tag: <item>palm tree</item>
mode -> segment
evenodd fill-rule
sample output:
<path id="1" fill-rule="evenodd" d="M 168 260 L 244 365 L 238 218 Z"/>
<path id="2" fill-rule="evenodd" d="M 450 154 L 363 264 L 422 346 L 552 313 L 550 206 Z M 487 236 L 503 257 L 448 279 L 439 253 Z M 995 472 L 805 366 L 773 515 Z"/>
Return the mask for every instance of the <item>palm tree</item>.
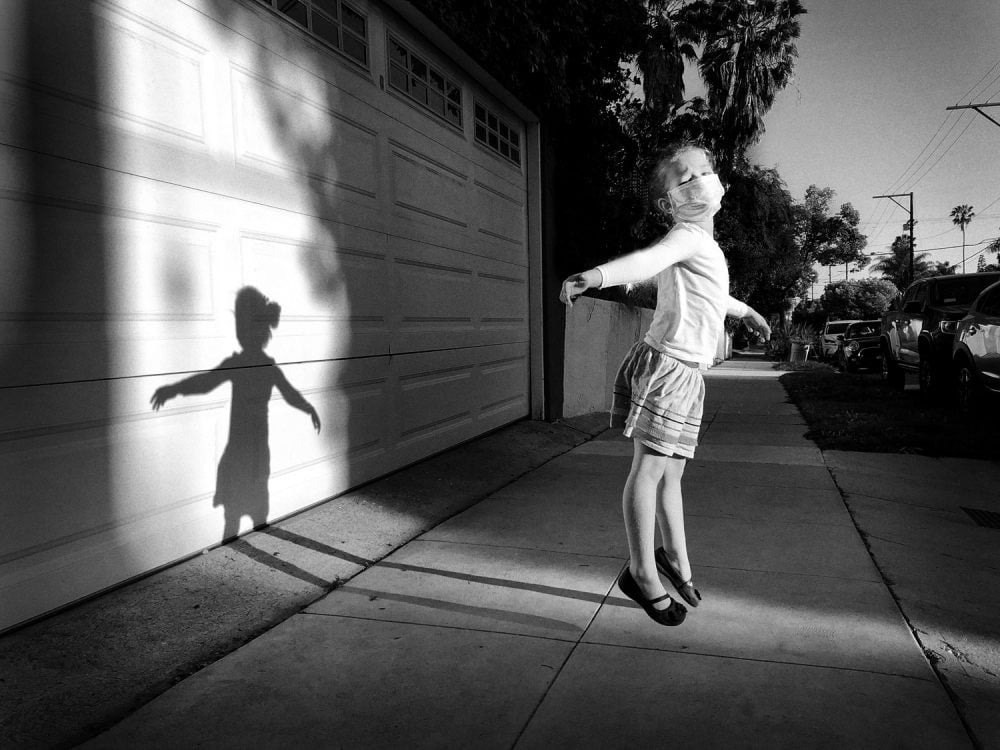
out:
<path id="1" fill-rule="evenodd" d="M 931 267 L 928 275 L 938 276 L 945 275 L 952 275 L 956 273 L 956 266 L 946 261 L 936 261 L 931 263 Z"/>
<path id="2" fill-rule="evenodd" d="M 773 104 L 776 94 L 792 79 L 793 59 L 797 54 L 793 41 L 801 32 L 796 17 L 806 12 L 799 0 L 694 0 L 649 0 L 646 40 L 635 61 L 642 80 L 645 105 L 631 128 L 652 142 L 641 149 L 646 152 L 655 151 L 660 141 L 682 138 L 701 138 L 712 148 L 721 169 L 727 173 L 763 132 L 763 117 Z M 684 101 L 683 62 L 698 60 L 695 46 L 702 48 L 698 69 L 707 89 L 707 101 L 699 97 Z"/>
<path id="3" fill-rule="evenodd" d="M 710 2 L 698 0 L 685 8 L 693 26 L 701 32 L 702 52 L 698 68 L 707 88 L 709 108 L 718 120 L 720 142 L 715 145 L 722 162 L 734 163 L 764 132 L 763 118 L 773 104 L 776 96 L 791 80 L 797 50 L 793 42 L 800 34 L 798 17 L 806 12 L 800 0 L 732 0 L 728 2 Z"/>
<path id="4" fill-rule="evenodd" d="M 996 237 L 987 246 L 985 250 L 986 253 L 993 253 L 997 254 L 998 263 L 1000 263 L 1000 236 Z"/>
<path id="5" fill-rule="evenodd" d="M 683 79 L 685 60 L 695 60 L 695 53 L 692 44 L 698 37 L 686 20 L 686 15 L 682 11 L 684 4 L 683 0 L 650 0 L 647 7 L 646 40 L 636 59 L 636 64 L 641 74 L 643 95 L 646 108 L 656 114 L 659 121 L 671 117 L 684 100 L 685 85 Z"/>
<path id="6" fill-rule="evenodd" d="M 953 208 L 950 214 L 954 224 L 960 226 L 962 233 L 962 273 L 965 273 L 965 228 L 971 221 L 975 215 L 971 205 L 962 204 Z"/>
<path id="7" fill-rule="evenodd" d="M 880 274 L 886 279 L 894 283 L 900 291 L 904 291 L 910 280 L 910 240 L 908 236 L 899 235 L 895 238 L 890 249 L 890 254 L 882 257 L 872 265 L 870 270 Z M 926 275 L 932 265 L 928 259 L 930 254 L 925 252 L 915 254 L 913 260 L 913 279 Z"/>

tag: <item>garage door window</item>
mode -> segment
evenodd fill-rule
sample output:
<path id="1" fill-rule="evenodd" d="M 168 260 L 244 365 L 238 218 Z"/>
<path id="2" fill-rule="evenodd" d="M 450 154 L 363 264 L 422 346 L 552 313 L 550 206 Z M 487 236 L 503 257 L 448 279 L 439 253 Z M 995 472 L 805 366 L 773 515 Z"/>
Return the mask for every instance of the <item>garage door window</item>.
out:
<path id="1" fill-rule="evenodd" d="M 389 81 L 391 88 L 404 94 L 410 99 L 457 127 L 462 129 L 462 91 L 460 86 L 451 80 L 404 44 L 390 35 L 389 40 Z"/>
<path id="2" fill-rule="evenodd" d="M 475 101 L 475 140 L 517 165 L 521 165 L 521 142 L 519 132 L 506 121 L 480 103 Z"/>
<path id="3" fill-rule="evenodd" d="M 309 31 L 324 42 L 367 68 L 369 63 L 369 47 L 367 33 L 367 20 L 365 16 L 341 0 L 260 0 L 266 5 L 274 9 L 293 22 Z"/>

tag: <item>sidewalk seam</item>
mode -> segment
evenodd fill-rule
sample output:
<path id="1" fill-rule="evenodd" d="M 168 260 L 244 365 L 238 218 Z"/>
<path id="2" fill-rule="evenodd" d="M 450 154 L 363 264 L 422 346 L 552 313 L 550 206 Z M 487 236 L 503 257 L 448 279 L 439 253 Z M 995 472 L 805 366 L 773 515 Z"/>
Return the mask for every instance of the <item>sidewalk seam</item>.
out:
<path id="1" fill-rule="evenodd" d="M 905 612 L 900 601 L 887 576 L 873 553 L 868 534 L 861 529 L 854 512 L 847 500 L 847 493 L 837 481 L 836 473 L 827 465 L 824 454 L 824 463 L 847 511 L 852 523 L 883 583 L 897 609 L 935 677 L 937 682 L 945 692 L 959 720 L 975 750 L 986 750 L 979 740 L 960 707 L 960 698 L 949 685 L 944 675 L 939 672 L 934 661 L 929 655 L 932 651 L 922 641 L 917 630 Z"/>
<path id="2" fill-rule="evenodd" d="M 568 652 L 563 662 L 555 673 L 547 688 L 543 692 L 534 708 L 529 714 L 511 746 L 512 750 L 518 745 L 531 723 L 571 658 L 583 642 L 584 637 L 602 609 L 607 603 L 617 583 L 618 575 L 615 579 L 596 608 L 593 614 Z M 623 569 L 627 562 L 622 565 Z"/>
<path id="3" fill-rule="evenodd" d="M 565 644 L 574 644 L 574 649 L 578 642 L 570 638 L 559 638 L 551 636 L 503 630 L 444 624 L 440 623 L 418 622 L 414 621 L 382 617 L 378 618 L 352 614 L 320 612 L 303 612 L 297 614 L 310 617 L 338 618 L 378 623 L 391 623 L 399 625 L 428 628 L 434 628 L 466 632 L 499 635 L 518 638 L 525 638 Z"/>
<path id="4" fill-rule="evenodd" d="M 933 677 L 923 678 L 915 676 L 875 670 L 802 662 L 789 661 L 776 659 L 764 659 L 689 650 L 681 650 L 666 648 L 656 648 L 648 646 L 620 644 L 600 641 L 587 641 L 585 645 L 591 645 L 609 648 L 620 648 L 660 653 L 670 653 L 685 656 L 694 656 L 766 664 L 784 665 L 792 667 L 801 667 L 813 669 L 820 669 L 874 675 L 904 679 L 933 684 L 937 681 Z"/>
<path id="5" fill-rule="evenodd" d="M 622 555 L 603 554 L 596 552 L 570 552 L 539 547 L 529 547 L 507 544 L 492 544 L 481 541 L 468 541 L 449 539 L 424 538 L 432 529 L 410 540 L 406 544 L 418 541 L 469 546 L 487 547 L 491 548 L 519 550 L 540 552 L 615 560 L 622 560 Z"/>

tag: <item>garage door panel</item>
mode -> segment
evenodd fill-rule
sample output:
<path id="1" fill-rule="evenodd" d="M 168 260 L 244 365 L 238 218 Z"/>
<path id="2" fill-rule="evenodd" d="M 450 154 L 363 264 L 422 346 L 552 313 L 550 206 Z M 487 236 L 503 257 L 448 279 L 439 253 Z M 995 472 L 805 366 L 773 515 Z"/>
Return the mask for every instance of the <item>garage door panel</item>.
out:
<path id="1" fill-rule="evenodd" d="M 482 340 L 497 343 L 502 340 L 511 341 L 527 341 L 529 334 L 529 323 L 526 310 L 527 288 L 528 284 L 527 275 L 521 267 L 509 266 L 500 268 L 491 273 L 485 270 L 478 271 L 479 333 Z"/>
<path id="2" fill-rule="evenodd" d="M 420 353 L 393 357 L 393 372 L 398 381 L 397 416 L 399 440 L 396 446 L 397 459 L 404 463 L 440 450 L 527 415 L 527 344 L 509 344 L 481 349 L 459 349 L 446 352 Z"/>
<path id="3" fill-rule="evenodd" d="M 527 273 L 525 268 L 450 249 L 391 237 L 388 249 L 393 261 L 391 298 L 396 302 L 391 316 L 392 326 L 391 349 L 393 353 L 427 351 L 479 346 L 527 340 L 526 302 L 527 298 Z"/>
<path id="4" fill-rule="evenodd" d="M 202 109 L 207 50 L 186 38 L 173 34 L 161 25 L 109 4 L 74 3 L 68 4 L 54 0 L 33 0 L 39 17 L 48 16 L 53 22 L 50 33 L 33 35 L 30 44 L 35 47 L 30 71 L 16 68 L 10 71 L 15 82 L 27 84 L 26 76 L 30 75 L 32 87 L 44 89 L 41 98 L 33 95 L 32 100 L 41 102 L 50 112 L 55 110 L 79 122 L 102 121 L 105 126 L 143 133 L 155 138 L 204 146 L 206 117 Z M 145 64 L 119 69 L 102 68 L 98 71 L 100 90 L 96 90 L 95 71 L 91 65 L 67 65 L 66 61 L 92 59 L 92 43 L 104 52 L 102 62 L 119 58 L 141 60 Z M 92 28 L 93 37 L 64 30 Z M 14 55 L 3 62 L 18 60 Z M 150 76 L 139 80 L 135 76 Z"/>
<path id="5" fill-rule="evenodd" d="M 35 254 L 28 271 L 47 280 L 29 295 L 6 295 L 0 301 L 1 327 L 18 330 L 16 335 L 4 335 L 0 353 L 1 360 L 18 366 L 0 368 L 0 385 L 62 382 L 135 374 L 136 359 L 146 362 L 140 372 L 171 370 L 156 339 L 214 337 L 217 302 L 212 286 L 212 257 L 221 227 L 191 218 L 154 215 L 82 202 L 23 194 L 4 202 L 4 211 L 32 212 L 34 221 L 45 228 L 45 251 Z M 197 358 L 206 352 L 201 340 L 180 347 Z M 134 342 L 126 357 L 118 342 L 129 339 Z M 76 185 L 85 185 L 89 170 L 83 170 Z M 123 356 L 109 361 L 111 350 Z M 71 193 L 73 182 L 66 182 L 67 193 Z"/>
<path id="6" fill-rule="evenodd" d="M 496 358 L 487 359 L 478 366 L 484 395 L 479 405 L 479 419 L 491 423 L 498 418 L 506 421 L 526 415 L 528 407 L 526 389 L 527 357 L 523 350 L 511 349 L 498 349 L 492 356 Z"/>
<path id="7" fill-rule="evenodd" d="M 397 214 L 409 219 L 453 232 L 466 229 L 469 217 L 468 192 L 468 175 L 445 164 L 441 161 L 395 142 L 391 142 L 391 163 L 390 167 L 392 199 Z"/>
<path id="8" fill-rule="evenodd" d="M 282 366 L 284 374 L 316 409 L 322 422 L 321 432 L 317 435 L 313 430 L 308 415 L 289 407 L 276 392 L 270 405 L 271 442 L 270 517 L 277 518 L 301 509 L 303 497 L 313 497 L 315 502 L 331 497 L 387 471 L 392 464 L 392 443 L 391 416 L 394 400 L 391 393 L 388 356 L 326 363 L 293 363 Z"/>
<path id="9" fill-rule="evenodd" d="M 446 348 L 469 344 L 475 333 L 473 317 L 474 275 L 460 257 L 453 257 L 450 264 L 404 258 L 396 258 L 394 266 L 394 275 L 397 309 L 393 311 L 396 324 L 393 333 L 393 352 Z"/>
<path id="10" fill-rule="evenodd" d="M 143 65 L 120 69 L 106 79 L 101 94 L 101 110 L 120 120 L 119 127 L 149 129 L 157 132 L 157 136 L 177 136 L 204 144 L 206 136 L 205 90 L 208 50 L 173 32 L 166 26 L 126 12 L 111 5 L 96 5 L 95 10 L 95 31 L 99 44 L 110 59 L 143 60 Z"/>
<path id="11" fill-rule="evenodd" d="M 321 244 L 289 237 L 243 232 L 240 238 L 241 282 L 255 286 L 282 306 L 281 320 L 269 349 L 272 355 L 284 361 L 291 361 L 386 354 L 389 349 L 389 333 L 386 317 L 389 289 L 383 236 L 355 228 L 334 227 Z"/>
<path id="12" fill-rule="evenodd" d="M 491 249 L 491 257 L 527 266 L 527 255 L 525 239 L 525 220 L 523 194 L 519 197 L 499 188 L 476 180 L 474 184 L 475 206 L 475 228 Z"/>
<path id="13" fill-rule="evenodd" d="M 293 177 L 302 176 L 374 198 L 377 190 L 377 129 L 340 112 L 339 90 L 325 83 L 302 77 L 299 70 L 295 88 L 283 86 L 234 64 L 232 69 L 233 117 L 235 123 L 237 158 L 240 163 L 270 171 L 286 172 Z"/>
<path id="14" fill-rule="evenodd" d="M 216 475 L 214 457 L 218 455 L 228 411 L 218 397 L 191 403 L 169 414 L 138 413 L 139 405 L 122 406 L 122 411 L 97 423 L 82 422 L 8 446 L 13 452 L 0 457 L 0 486 L 5 498 L 4 508 L 14 514 L 4 539 L 17 540 L 17 551 L 0 556 L 0 630 L 26 617 L 44 612 L 143 573 L 218 542 L 221 537 L 221 516 L 212 503 Z M 131 383 L 148 404 L 152 383 Z M 46 509 L 46 523 L 38 524 L 36 508 L 41 501 Z M 103 402 L 108 393 L 96 392 L 94 401 Z M 129 400 L 122 394 L 111 403 Z"/>

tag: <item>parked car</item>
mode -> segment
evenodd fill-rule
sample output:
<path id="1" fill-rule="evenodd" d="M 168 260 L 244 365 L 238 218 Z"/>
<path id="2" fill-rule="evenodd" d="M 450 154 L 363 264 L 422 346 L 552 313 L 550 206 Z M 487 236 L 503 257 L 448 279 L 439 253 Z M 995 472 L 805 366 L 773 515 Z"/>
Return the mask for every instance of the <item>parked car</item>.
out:
<path id="1" fill-rule="evenodd" d="M 827 322 L 821 335 L 822 347 L 821 355 L 825 359 L 833 359 L 837 353 L 839 342 L 838 336 L 843 335 L 849 324 L 861 321 L 853 320 L 840 320 Z"/>
<path id="2" fill-rule="evenodd" d="M 967 314 L 958 324 L 953 344 L 953 355 L 957 384 L 959 406 L 965 411 L 972 411 L 978 407 L 986 393 L 1000 394 L 1000 283 L 995 283 L 984 290 L 974 301 Z"/>
<path id="3" fill-rule="evenodd" d="M 903 388 L 907 371 L 918 374 L 921 392 L 928 396 L 938 396 L 955 380 L 951 377 L 952 351 L 955 331 L 974 300 L 986 287 L 1000 280 L 1000 272 L 945 275 L 919 279 L 910 285 L 897 305 L 883 316 L 881 323 L 882 376 L 891 387 Z"/>
<path id="4" fill-rule="evenodd" d="M 853 372 L 859 369 L 875 369 L 880 367 L 881 357 L 880 340 L 881 320 L 871 320 L 850 323 L 843 334 L 838 337 L 839 343 L 836 355 L 837 366 L 847 372 Z"/>

